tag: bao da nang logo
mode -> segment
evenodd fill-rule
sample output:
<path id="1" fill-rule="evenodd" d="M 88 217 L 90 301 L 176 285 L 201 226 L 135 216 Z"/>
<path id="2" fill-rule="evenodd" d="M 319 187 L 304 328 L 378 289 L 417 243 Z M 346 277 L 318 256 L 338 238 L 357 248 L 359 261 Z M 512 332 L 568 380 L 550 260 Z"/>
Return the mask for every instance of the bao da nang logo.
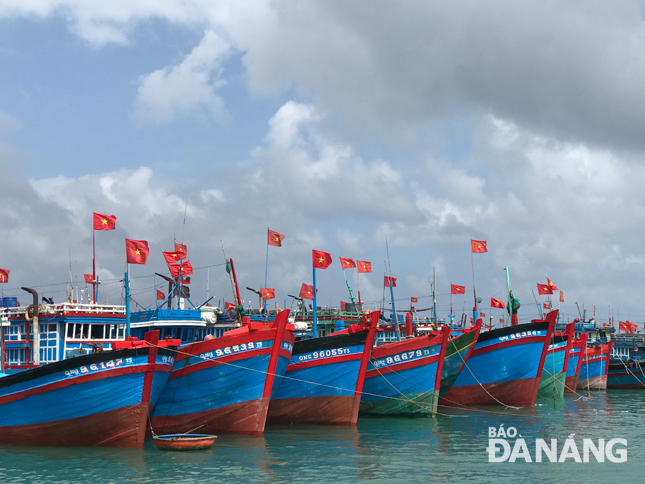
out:
<path id="1" fill-rule="evenodd" d="M 574 440 L 575 434 L 570 434 L 566 439 L 562 440 L 552 438 L 548 441 L 542 438 L 526 439 L 519 435 L 515 427 L 504 428 L 502 423 L 499 428 L 493 427 L 488 427 L 488 447 L 486 448 L 490 462 L 515 462 L 519 461 L 530 462 L 574 462 L 578 463 L 599 462 L 607 462 L 622 463 L 627 461 L 627 439 L 615 438 L 608 440 L 601 438 L 595 440 L 591 439 Z"/>

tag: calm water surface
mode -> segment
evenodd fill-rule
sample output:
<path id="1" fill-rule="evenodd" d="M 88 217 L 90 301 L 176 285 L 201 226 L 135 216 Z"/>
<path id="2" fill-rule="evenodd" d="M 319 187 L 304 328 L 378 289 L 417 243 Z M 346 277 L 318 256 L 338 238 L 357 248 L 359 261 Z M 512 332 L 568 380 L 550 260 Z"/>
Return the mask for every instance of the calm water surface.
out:
<path id="1" fill-rule="evenodd" d="M 355 428 L 312 426 L 270 426 L 262 437 L 220 436 L 214 447 L 206 451 L 172 452 L 158 450 L 151 441 L 143 449 L 47 448 L 0 446 L 0 483 L 27 483 L 36 482 L 59 483 L 188 483 L 223 482 L 347 482 L 360 480 L 418 482 L 488 482 L 505 483 L 528 482 L 643 482 L 645 455 L 642 435 L 645 430 L 645 391 L 632 390 L 593 394 L 587 401 L 570 397 L 557 402 L 543 401 L 535 408 L 517 410 L 489 407 L 471 411 L 439 409 L 444 414 L 436 418 L 361 418 Z M 627 439 L 627 461 L 623 463 L 597 463 L 593 455 L 588 463 L 575 463 L 571 458 L 562 463 L 541 462 L 490 463 L 487 450 L 489 427 L 499 427 L 502 423 L 505 428 L 515 427 L 527 443 L 534 461 L 535 438 L 558 439 L 558 455 L 570 434 L 582 456 L 582 439 Z"/>

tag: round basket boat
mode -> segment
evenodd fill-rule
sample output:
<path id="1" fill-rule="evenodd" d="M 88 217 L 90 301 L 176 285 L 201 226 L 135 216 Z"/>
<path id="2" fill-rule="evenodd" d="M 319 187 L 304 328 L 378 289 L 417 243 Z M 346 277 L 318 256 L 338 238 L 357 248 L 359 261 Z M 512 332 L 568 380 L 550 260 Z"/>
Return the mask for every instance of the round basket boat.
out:
<path id="1" fill-rule="evenodd" d="M 157 448 L 168 450 L 178 450 L 182 451 L 187 450 L 198 450 L 210 448 L 214 443 L 217 437 L 216 435 L 200 434 L 170 434 L 168 435 L 157 435 L 153 436 L 153 440 Z"/>

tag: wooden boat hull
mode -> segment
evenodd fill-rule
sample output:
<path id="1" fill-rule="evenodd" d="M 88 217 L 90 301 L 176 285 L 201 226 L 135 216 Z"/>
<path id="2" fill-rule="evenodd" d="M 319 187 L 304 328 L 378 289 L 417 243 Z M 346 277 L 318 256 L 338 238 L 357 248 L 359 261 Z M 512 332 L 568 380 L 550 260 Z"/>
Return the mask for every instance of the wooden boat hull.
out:
<path id="1" fill-rule="evenodd" d="M 285 378 L 276 377 L 279 383 L 269 405 L 267 423 L 273 424 L 303 423 L 341 425 L 353 425 L 357 423 L 361 394 L 379 313 L 374 311 L 369 318 L 368 327 L 350 329 L 320 338 L 298 341 L 294 345 L 292 360 L 286 370 Z"/>
<path id="2" fill-rule="evenodd" d="M 442 369 L 450 328 L 445 326 L 441 332 L 386 344 L 373 348 L 365 378 L 359 413 L 363 414 L 396 415 L 431 415 L 436 413 Z"/>
<path id="3" fill-rule="evenodd" d="M 533 406 L 535 402 L 548 347 L 555 324 L 557 311 L 553 311 L 547 315 L 547 320 L 497 329 L 480 334 L 466 366 L 440 403 L 447 405 L 494 405 Z"/>
<path id="4" fill-rule="evenodd" d="M 160 394 L 170 374 L 175 354 L 174 350 L 152 346 L 145 346 L 90 354 L 56 362 L 0 378 L 0 444 L 46 446 L 88 446 L 142 447 L 144 442 L 148 413 Z"/>
<path id="5" fill-rule="evenodd" d="M 583 349 L 581 355 L 582 360 L 579 378 L 577 384 L 577 389 L 585 391 L 603 391 L 607 389 L 607 385 L 609 366 L 609 361 L 613 342 L 589 347 Z"/>
<path id="6" fill-rule="evenodd" d="M 472 328 L 472 329 L 452 338 L 448 341 L 442 369 L 442 374 L 439 392 L 439 400 L 441 400 L 452 386 L 468 361 L 481 330 L 481 323 Z"/>
<path id="7" fill-rule="evenodd" d="M 287 328 L 288 310 L 277 314 L 275 321 L 267 325 L 254 323 L 226 333 L 221 337 L 192 344 L 182 348 L 171 375 L 151 415 L 151 427 L 156 434 L 175 434 L 193 431 L 197 428 L 210 434 L 237 434 L 258 435 L 264 432 L 269 401 L 274 388 L 275 377 L 283 375 L 291 356 L 294 339 L 293 327 Z"/>
<path id="8" fill-rule="evenodd" d="M 609 389 L 645 389 L 645 369 L 640 362 L 636 363 L 632 361 L 627 363 L 622 362 L 610 363 L 608 372 L 607 387 Z"/>
<path id="9" fill-rule="evenodd" d="M 553 342 L 549 345 L 538 389 L 538 398 L 545 399 L 562 398 L 564 395 L 564 390 L 569 356 L 569 352 L 571 348 L 572 338 L 568 335 L 557 334 L 553 338 Z"/>
<path id="10" fill-rule="evenodd" d="M 582 360 L 581 356 L 583 348 L 586 348 L 586 344 L 588 337 L 588 333 L 582 333 L 580 337 L 574 340 L 569 351 L 569 358 L 567 362 L 567 370 L 565 384 L 565 393 L 576 393 L 577 385 L 579 377 Z"/>

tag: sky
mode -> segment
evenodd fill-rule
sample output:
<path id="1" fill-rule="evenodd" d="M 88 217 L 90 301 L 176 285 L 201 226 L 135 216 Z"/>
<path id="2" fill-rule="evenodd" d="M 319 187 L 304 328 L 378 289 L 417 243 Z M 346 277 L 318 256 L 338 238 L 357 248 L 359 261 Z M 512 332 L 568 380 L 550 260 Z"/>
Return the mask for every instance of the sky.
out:
<path id="1" fill-rule="evenodd" d="M 536 284 L 551 279 L 565 295 L 560 311 L 567 321 L 580 314 L 645 323 L 643 302 L 645 215 L 645 4 L 640 1 L 440 1 L 318 0 L 284 1 L 142 0 L 4 0 L 0 4 L 0 267 L 12 271 L 1 293 L 29 304 L 31 296 L 19 288 L 30 287 L 58 302 L 65 299 L 67 286 L 84 291 L 83 274 L 92 272 L 92 212 L 117 216 L 116 230 L 95 232 L 99 302 L 122 303 L 126 238 L 149 241 L 148 264 L 129 266 L 134 307 L 155 307 L 155 290 L 166 285 L 155 273 L 169 274 L 161 252 L 183 241 L 194 270 L 190 294 L 195 303 L 232 301 L 232 287 L 224 267 L 224 253 L 234 261 L 245 306 L 257 306 L 257 296 L 245 288 L 275 287 L 277 305 L 289 308 L 302 283 L 312 284 L 312 249 L 331 253 L 333 265 L 316 273 L 319 306 L 337 307 L 359 289 L 367 310 L 392 304 L 382 284 L 386 269 L 398 280 L 394 293 L 396 311 L 408 310 L 412 296 L 419 310 L 432 306 L 433 279 L 439 318 L 450 313 L 450 283 L 466 286 L 466 294 L 451 296 L 457 318 L 473 309 L 474 288 L 488 319 L 491 297 L 506 301 L 507 271 L 514 295 L 521 301 L 520 322 L 534 320 L 547 297 L 538 295 Z M 373 273 L 357 275 L 355 268 L 342 272 L 339 256 L 372 262 Z M 282 247 L 267 247 L 267 228 L 285 235 Z M 488 253 L 472 255 L 470 239 L 487 241 Z M 506 313 L 494 308 L 495 322 Z"/>

